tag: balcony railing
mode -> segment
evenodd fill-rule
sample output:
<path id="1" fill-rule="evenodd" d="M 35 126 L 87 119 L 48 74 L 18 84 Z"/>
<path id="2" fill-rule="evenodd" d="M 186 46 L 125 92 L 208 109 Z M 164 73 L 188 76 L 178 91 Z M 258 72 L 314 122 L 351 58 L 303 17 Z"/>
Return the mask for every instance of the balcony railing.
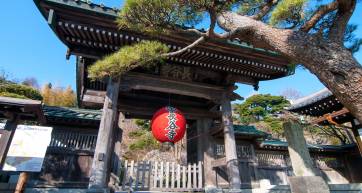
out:
<path id="1" fill-rule="evenodd" d="M 49 147 L 54 148 L 64 148 L 68 150 L 85 150 L 94 151 L 96 145 L 97 135 L 97 134 L 82 133 L 78 132 L 68 131 L 57 131 L 52 133 L 52 136 L 51 141 Z"/>

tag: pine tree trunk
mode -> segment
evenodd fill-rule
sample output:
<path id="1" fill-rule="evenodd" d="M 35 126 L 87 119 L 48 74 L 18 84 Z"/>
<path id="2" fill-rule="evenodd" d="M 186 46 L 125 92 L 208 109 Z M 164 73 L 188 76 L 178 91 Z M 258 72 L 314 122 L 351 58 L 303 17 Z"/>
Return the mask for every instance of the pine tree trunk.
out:
<path id="1" fill-rule="evenodd" d="M 362 69 L 360 64 L 358 63 L 349 50 L 337 43 L 331 42 L 303 32 L 283 29 L 277 29 L 256 20 L 230 12 L 226 12 L 218 17 L 218 24 L 224 29 L 228 31 L 238 29 L 236 36 L 243 40 L 248 41 L 256 45 L 272 48 L 288 58 L 296 64 L 301 64 L 315 75 L 360 122 L 362 122 Z"/>

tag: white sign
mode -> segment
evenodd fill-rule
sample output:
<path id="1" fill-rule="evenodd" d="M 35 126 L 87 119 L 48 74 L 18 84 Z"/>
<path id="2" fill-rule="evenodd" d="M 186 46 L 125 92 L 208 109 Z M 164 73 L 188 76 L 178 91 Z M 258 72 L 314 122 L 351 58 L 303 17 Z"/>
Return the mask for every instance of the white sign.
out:
<path id="1" fill-rule="evenodd" d="M 3 168 L 4 171 L 19 171 L 38 172 L 41 170 L 43 162 L 46 152 L 46 150 L 50 142 L 51 138 L 52 127 L 33 126 L 23 125 L 18 125 L 11 143 Z"/>

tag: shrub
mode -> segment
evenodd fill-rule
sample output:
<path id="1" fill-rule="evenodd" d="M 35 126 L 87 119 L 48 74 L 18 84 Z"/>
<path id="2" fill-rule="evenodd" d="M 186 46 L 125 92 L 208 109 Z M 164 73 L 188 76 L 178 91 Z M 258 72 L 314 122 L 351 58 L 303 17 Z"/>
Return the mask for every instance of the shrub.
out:
<path id="1" fill-rule="evenodd" d="M 0 83 L 0 93 L 3 93 L 3 96 L 7 95 L 6 96 L 18 98 L 24 98 L 36 100 L 41 100 L 43 99 L 39 91 L 33 88 L 28 86 L 11 83 Z"/>
<path id="2" fill-rule="evenodd" d="M 129 149 L 133 151 L 136 150 L 154 149 L 160 148 L 159 147 L 159 143 L 155 140 L 150 132 L 146 132 L 145 134 L 141 135 L 139 139 L 137 139 L 134 143 L 130 144 Z"/>

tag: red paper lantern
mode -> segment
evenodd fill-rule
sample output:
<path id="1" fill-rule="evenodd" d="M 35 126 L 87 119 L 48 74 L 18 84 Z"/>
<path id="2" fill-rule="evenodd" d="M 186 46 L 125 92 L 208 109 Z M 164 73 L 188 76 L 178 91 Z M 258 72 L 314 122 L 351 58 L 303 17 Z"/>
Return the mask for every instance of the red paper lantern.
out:
<path id="1" fill-rule="evenodd" d="M 175 108 L 173 107 L 167 106 L 158 110 L 154 115 L 151 122 L 152 133 L 155 138 L 160 142 L 163 143 L 167 142 L 171 143 L 175 143 L 183 138 L 186 128 L 186 120 L 182 112 Z"/>

